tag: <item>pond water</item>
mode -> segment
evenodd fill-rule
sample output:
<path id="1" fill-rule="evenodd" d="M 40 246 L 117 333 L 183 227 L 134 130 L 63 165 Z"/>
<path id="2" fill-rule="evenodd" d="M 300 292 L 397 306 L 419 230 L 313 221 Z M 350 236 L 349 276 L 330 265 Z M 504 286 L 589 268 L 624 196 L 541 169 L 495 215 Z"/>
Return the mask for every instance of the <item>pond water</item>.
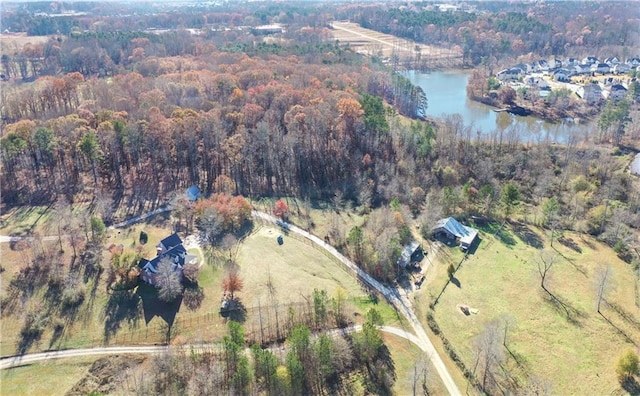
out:
<path id="1" fill-rule="evenodd" d="M 425 115 L 429 117 L 442 117 L 448 115 L 459 114 L 466 126 L 470 125 L 473 135 L 487 136 L 496 133 L 515 134 L 521 142 L 531 142 L 552 141 L 560 143 L 565 143 L 572 138 L 582 140 L 588 137 L 592 130 L 592 125 L 569 122 L 550 123 L 534 117 L 526 117 L 518 116 L 505 112 L 496 112 L 493 107 L 469 100 L 466 93 L 466 87 L 471 73 L 463 71 L 441 71 L 426 73 L 412 71 L 403 73 L 413 84 L 422 87 L 427 97 L 428 105 Z"/>

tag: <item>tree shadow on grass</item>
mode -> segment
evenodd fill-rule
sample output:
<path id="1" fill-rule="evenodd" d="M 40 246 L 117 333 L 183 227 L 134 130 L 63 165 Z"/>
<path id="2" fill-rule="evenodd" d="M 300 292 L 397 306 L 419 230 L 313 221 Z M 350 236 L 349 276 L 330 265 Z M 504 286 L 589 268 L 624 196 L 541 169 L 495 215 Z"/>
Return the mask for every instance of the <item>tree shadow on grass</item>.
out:
<path id="1" fill-rule="evenodd" d="M 369 377 L 365 384 L 365 385 L 373 394 L 384 395 L 393 395 L 392 389 L 397 377 L 395 369 L 395 363 L 392 358 L 390 351 L 386 345 L 382 345 L 379 350 L 373 362 L 366 362 L 367 369 Z"/>
<path id="2" fill-rule="evenodd" d="M 628 342 L 632 344 L 637 346 L 636 342 L 623 330 L 615 324 L 601 312 L 599 312 L 600 316 L 607 322 Z"/>
<path id="3" fill-rule="evenodd" d="M 235 299 L 228 300 L 228 305 L 224 310 L 221 307 L 220 314 L 225 320 L 229 320 L 234 321 L 240 323 L 244 323 L 246 320 L 246 316 L 247 312 L 246 308 L 243 304 L 238 298 L 233 298 Z"/>
<path id="4" fill-rule="evenodd" d="M 459 280 L 454 276 L 450 278 L 450 282 L 459 288 L 461 288 L 461 284 Z"/>
<path id="5" fill-rule="evenodd" d="M 634 316 L 619 305 L 615 303 L 611 302 L 605 300 L 607 306 L 611 308 L 615 312 L 625 321 L 632 326 L 637 330 L 640 330 L 640 322 Z"/>
<path id="6" fill-rule="evenodd" d="M 575 260 L 574 260 L 569 257 L 565 255 L 554 246 L 553 247 L 553 248 L 559 256 L 560 256 L 573 266 L 576 271 L 577 271 L 583 275 L 583 276 L 588 277 L 587 272 L 585 268 L 578 264 L 576 264 Z"/>
<path id="7" fill-rule="evenodd" d="M 621 387 L 627 392 L 631 395 L 637 396 L 640 395 L 640 385 L 634 377 L 628 377 L 621 382 Z"/>
<path id="8" fill-rule="evenodd" d="M 576 241 L 575 241 L 571 238 L 566 238 L 568 237 L 561 236 L 555 240 L 564 246 L 576 252 L 577 253 L 582 253 L 582 248 L 578 245 Z"/>
<path id="9" fill-rule="evenodd" d="M 112 291 L 105 308 L 104 341 L 108 342 L 112 336 L 116 334 L 124 321 L 130 325 L 136 325 L 142 314 L 141 298 L 135 290 L 132 289 L 128 290 L 124 290 Z"/>
<path id="10" fill-rule="evenodd" d="M 542 249 L 544 246 L 543 242 L 539 235 L 535 233 L 532 229 L 525 224 L 520 222 L 514 222 L 511 224 L 514 232 L 519 239 L 526 244 L 533 247 L 537 249 Z"/>
<path id="11" fill-rule="evenodd" d="M 551 305 L 559 314 L 564 315 L 569 323 L 578 327 L 582 327 L 582 320 L 586 317 L 585 313 L 572 305 L 567 301 L 561 297 L 551 293 L 546 289 L 546 296 L 545 301 Z"/>
<path id="12" fill-rule="evenodd" d="M 502 228 L 502 229 L 498 230 L 494 235 L 500 242 L 509 247 L 516 245 L 516 241 L 511 234 L 511 233 Z"/>

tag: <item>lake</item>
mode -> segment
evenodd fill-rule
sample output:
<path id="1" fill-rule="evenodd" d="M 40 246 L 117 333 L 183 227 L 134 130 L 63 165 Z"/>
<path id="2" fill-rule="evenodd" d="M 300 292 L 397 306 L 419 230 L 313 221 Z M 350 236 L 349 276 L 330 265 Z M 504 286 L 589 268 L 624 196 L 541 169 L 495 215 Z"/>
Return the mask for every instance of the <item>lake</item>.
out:
<path id="1" fill-rule="evenodd" d="M 426 116 L 431 117 L 440 117 L 444 115 L 459 114 L 466 125 L 471 127 L 474 135 L 486 136 L 498 132 L 503 132 L 507 134 L 517 134 L 521 142 L 538 142 L 547 140 L 565 144 L 572 136 L 583 141 L 590 133 L 593 127 L 589 124 L 578 124 L 571 122 L 550 123 L 533 117 L 516 116 L 506 112 L 495 112 L 493 107 L 467 99 L 466 88 L 470 73 L 462 71 L 441 71 L 426 73 L 412 71 L 403 73 L 414 85 L 419 86 L 424 90 L 428 101 Z"/>

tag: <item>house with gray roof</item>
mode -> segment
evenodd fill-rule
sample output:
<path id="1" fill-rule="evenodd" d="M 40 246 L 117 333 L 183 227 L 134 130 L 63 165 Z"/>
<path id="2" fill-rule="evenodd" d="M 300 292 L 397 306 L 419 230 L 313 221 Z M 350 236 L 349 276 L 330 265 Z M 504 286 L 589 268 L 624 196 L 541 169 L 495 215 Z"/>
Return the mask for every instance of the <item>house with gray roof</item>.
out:
<path id="1" fill-rule="evenodd" d="M 477 229 L 464 225 L 452 217 L 440 219 L 432 229 L 433 236 L 439 239 L 452 240 L 458 241 L 462 250 L 468 250 L 477 237 L 478 233 Z"/>
<path id="2" fill-rule="evenodd" d="M 424 254 L 423 250 L 420 245 L 417 241 L 413 241 L 403 247 L 400 258 L 398 260 L 397 264 L 404 268 L 415 264 L 420 262 L 424 258 Z"/>
<path id="3" fill-rule="evenodd" d="M 179 277 L 182 278 L 183 270 L 184 266 L 188 264 L 197 264 L 197 256 L 188 254 L 180 237 L 175 233 L 163 239 L 156 247 L 157 251 L 157 256 L 150 260 L 142 259 L 139 264 L 140 270 L 140 278 L 147 283 L 157 287 L 156 279 L 158 272 L 158 266 L 163 259 L 167 259 L 171 261 L 173 271 L 178 273 Z"/>

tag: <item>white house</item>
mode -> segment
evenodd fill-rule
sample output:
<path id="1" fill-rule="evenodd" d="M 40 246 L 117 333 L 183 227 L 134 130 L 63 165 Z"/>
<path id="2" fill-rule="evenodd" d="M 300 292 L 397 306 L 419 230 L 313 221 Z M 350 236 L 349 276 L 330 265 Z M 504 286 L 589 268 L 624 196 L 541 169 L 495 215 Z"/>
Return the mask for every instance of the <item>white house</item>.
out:
<path id="1" fill-rule="evenodd" d="M 583 57 L 582 63 L 592 65 L 590 64 L 599 63 L 599 61 L 597 57 L 593 56 L 588 56 L 584 58 Z"/>
<path id="2" fill-rule="evenodd" d="M 498 72 L 496 76 L 498 80 L 503 81 L 513 81 L 517 80 L 524 74 L 523 70 L 519 68 L 513 67 L 514 68 L 505 69 L 499 72 Z"/>
<path id="3" fill-rule="evenodd" d="M 603 74 L 609 73 L 610 71 L 610 66 L 606 63 L 593 63 L 590 68 L 591 72 L 595 72 Z"/>
<path id="4" fill-rule="evenodd" d="M 574 66 L 577 75 L 578 74 L 590 74 L 591 72 L 591 64 L 582 63 Z"/>
<path id="5" fill-rule="evenodd" d="M 612 68 L 611 71 L 616 74 L 624 74 L 628 73 L 631 69 L 631 65 L 624 63 L 617 63 L 619 64 L 615 64 Z"/>
<path id="6" fill-rule="evenodd" d="M 611 66 L 618 64 L 619 64 L 622 62 L 615 56 L 611 57 L 609 57 L 604 60 L 604 63 L 606 63 L 610 65 Z"/>
<path id="7" fill-rule="evenodd" d="M 550 70 L 551 69 L 561 68 L 563 65 L 562 61 L 559 59 L 553 59 L 548 62 Z"/>
<path id="8" fill-rule="evenodd" d="M 632 67 L 636 67 L 640 66 L 640 58 L 638 57 L 631 57 L 633 58 L 628 58 L 625 63 Z"/>
<path id="9" fill-rule="evenodd" d="M 584 86 L 579 87 L 576 91 L 576 93 L 580 98 L 584 100 L 589 104 L 596 104 L 603 100 L 602 90 L 600 86 L 596 83 L 592 83 Z"/>
<path id="10" fill-rule="evenodd" d="M 615 84 L 610 87 L 609 94 L 609 99 L 611 100 L 618 101 L 626 98 L 627 96 L 627 90 L 623 85 L 619 84 Z"/>

